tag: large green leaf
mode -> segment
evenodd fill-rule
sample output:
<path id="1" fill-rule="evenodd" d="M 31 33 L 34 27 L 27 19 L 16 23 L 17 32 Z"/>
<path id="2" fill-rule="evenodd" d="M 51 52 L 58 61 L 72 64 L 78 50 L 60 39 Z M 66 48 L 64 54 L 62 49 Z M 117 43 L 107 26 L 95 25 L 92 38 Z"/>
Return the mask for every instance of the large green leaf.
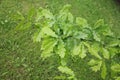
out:
<path id="1" fill-rule="evenodd" d="M 63 12 L 61 13 L 60 13 L 57 19 L 58 19 L 58 21 L 62 23 L 61 25 L 66 22 L 64 21 L 67 21 L 67 13 Z"/>
<path id="2" fill-rule="evenodd" d="M 91 69 L 96 72 L 99 71 L 102 65 L 102 61 L 101 60 L 97 60 L 91 59 L 88 63 L 88 65 L 92 66 Z"/>
<path id="3" fill-rule="evenodd" d="M 113 36 L 113 34 L 110 28 L 111 27 L 106 24 L 103 23 L 105 22 L 101 19 L 102 20 L 97 21 L 95 25 L 95 31 L 101 35 L 104 36 Z"/>
<path id="4" fill-rule="evenodd" d="M 68 12 L 71 7 L 71 5 L 69 4 L 67 4 L 64 6 L 63 7 L 60 11 L 60 13 L 63 12 Z"/>
<path id="5" fill-rule="evenodd" d="M 81 45 L 77 45 L 73 48 L 72 53 L 72 55 L 75 56 L 80 54 L 80 49 L 81 51 L 80 46 Z"/>
<path id="6" fill-rule="evenodd" d="M 120 72 L 120 64 L 116 64 L 112 65 L 111 69 L 115 72 Z"/>
<path id="7" fill-rule="evenodd" d="M 58 37 L 52 29 L 49 28 L 51 27 L 43 27 L 42 29 L 42 33 L 43 33 L 49 36 L 57 38 Z"/>
<path id="8" fill-rule="evenodd" d="M 114 80 L 120 80 L 120 77 L 116 77 L 116 79 Z"/>
<path id="9" fill-rule="evenodd" d="M 36 21 L 37 21 L 41 20 L 44 16 L 46 19 L 54 19 L 54 18 L 53 14 L 49 11 L 50 10 L 44 9 L 40 7 L 37 13 Z"/>
<path id="10" fill-rule="evenodd" d="M 74 76 L 74 72 L 69 68 L 66 66 L 60 66 L 58 67 L 59 71 L 61 71 L 63 73 L 67 74 L 71 76 Z"/>
<path id="11" fill-rule="evenodd" d="M 107 69 L 105 63 L 103 63 L 102 66 L 101 71 L 102 69 L 101 74 L 101 76 L 104 80 L 106 77 L 107 73 Z"/>
<path id="12" fill-rule="evenodd" d="M 61 64 L 62 66 L 66 66 L 67 62 L 66 62 L 65 58 L 62 58 L 61 60 Z"/>
<path id="13" fill-rule="evenodd" d="M 88 49 L 89 53 L 97 58 L 102 59 L 100 55 L 98 54 L 100 50 L 100 46 L 99 43 L 93 43 L 92 45 L 88 47 Z"/>
<path id="14" fill-rule="evenodd" d="M 65 23 L 65 25 L 64 23 L 62 28 L 64 37 L 72 36 L 73 30 L 74 29 L 72 25 L 68 24 Z"/>
<path id="15" fill-rule="evenodd" d="M 111 47 L 109 48 L 109 52 L 111 56 L 112 59 L 117 53 L 120 53 L 118 52 L 119 48 L 118 49 L 115 47 Z"/>
<path id="16" fill-rule="evenodd" d="M 35 32 L 33 36 L 34 37 L 32 37 L 34 42 L 41 42 L 41 39 L 44 34 L 39 30 L 40 31 Z"/>
<path id="17" fill-rule="evenodd" d="M 46 18 L 53 19 L 54 17 L 52 13 L 48 10 L 47 9 L 43 9 L 42 12 L 43 16 Z"/>
<path id="18" fill-rule="evenodd" d="M 67 17 L 69 22 L 72 23 L 73 23 L 74 18 L 72 14 L 69 12 L 67 15 L 69 16 Z"/>
<path id="19" fill-rule="evenodd" d="M 82 58 L 85 58 L 86 56 L 86 54 L 87 50 L 86 50 L 84 45 L 82 43 L 80 47 L 80 52 L 79 56 Z"/>
<path id="20" fill-rule="evenodd" d="M 88 27 L 87 21 L 83 18 L 79 17 L 77 17 L 76 20 L 76 24 L 82 27 Z"/>
<path id="21" fill-rule="evenodd" d="M 75 46 L 73 49 L 72 54 L 73 56 L 78 55 L 79 55 L 79 57 L 83 58 L 87 55 L 86 54 L 87 49 L 86 51 L 85 47 L 83 43 L 79 43 L 81 44 Z"/>
<path id="22" fill-rule="evenodd" d="M 105 59 L 109 59 L 110 58 L 110 54 L 108 50 L 104 48 L 102 48 L 102 54 Z"/>
<path id="23" fill-rule="evenodd" d="M 70 52 L 69 54 L 72 54 L 72 51 L 77 44 L 79 44 L 79 41 L 78 41 L 72 37 L 71 37 L 67 39 L 66 39 L 65 43 L 67 44 L 65 44 L 66 50 Z"/>
<path id="24" fill-rule="evenodd" d="M 42 42 L 41 48 L 42 52 L 41 57 L 44 59 L 51 56 L 53 54 L 53 50 L 57 43 L 57 40 L 53 38 L 47 37 L 49 38 L 44 38 L 44 40 Z"/>
<path id="25" fill-rule="evenodd" d="M 83 39 L 88 40 L 93 40 L 93 38 L 92 29 L 88 28 L 84 28 L 83 30 L 82 28 L 82 32 L 86 34 L 87 35 L 85 39 L 84 37 Z"/>
<path id="26" fill-rule="evenodd" d="M 77 39 L 86 39 L 88 36 L 89 35 L 81 31 L 77 32 L 77 30 L 74 34 L 74 37 Z"/>
<path id="27" fill-rule="evenodd" d="M 98 29 L 98 32 L 104 36 L 114 36 L 112 30 L 111 32 L 111 27 L 106 24 L 100 29 Z"/>
<path id="28" fill-rule="evenodd" d="M 58 37 L 53 30 L 48 27 L 43 27 L 42 29 L 36 32 L 35 33 L 33 37 L 33 41 L 36 42 L 40 42 L 42 40 L 40 39 L 45 37 L 45 35 L 57 38 Z"/>
<path id="29" fill-rule="evenodd" d="M 68 5 L 64 6 L 62 10 L 61 9 L 58 16 L 58 20 L 63 23 L 73 23 L 74 17 L 73 16 L 69 11 L 71 5 Z"/>
<path id="30" fill-rule="evenodd" d="M 113 40 L 109 41 L 109 45 L 110 47 L 114 47 L 120 45 L 120 40 L 116 39 L 111 39 Z"/>
<path id="31" fill-rule="evenodd" d="M 93 31 L 93 37 L 96 41 L 100 42 L 101 41 L 101 37 L 97 32 Z"/>
<path id="32" fill-rule="evenodd" d="M 63 41 L 61 40 L 58 42 L 57 53 L 61 58 L 64 58 L 66 53 L 65 45 Z"/>

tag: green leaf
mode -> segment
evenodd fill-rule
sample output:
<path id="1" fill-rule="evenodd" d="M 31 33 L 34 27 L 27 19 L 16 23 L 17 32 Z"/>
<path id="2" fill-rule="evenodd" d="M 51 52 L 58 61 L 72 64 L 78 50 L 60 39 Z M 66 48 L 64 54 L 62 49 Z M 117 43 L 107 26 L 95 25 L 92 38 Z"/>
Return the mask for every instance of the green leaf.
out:
<path id="1" fill-rule="evenodd" d="M 65 23 L 68 22 L 73 22 L 73 16 L 69 11 L 69 10 L 71 6 L 72 5 L 67 4 L 69 5 L 66 5 L 61 9 L 57 18 L 59 22 Z"/>
<path id="2" fill-rule="evenodd" d="M 43 14 L 45 18 L 53 19 L 54 17 L 52 13 L 48 10 L 47 9 L 43 9 L 42 14 Z"/>
<path id="3" fill-rule="evenodd" d="M 47 19 L 51 19 L 49 20 L 54 19 L 54 17 L 52 13 L 48 10 L 47 9 L 39 8 L 38 12 L 37 13 L 36 21 L 38 22 L 40 20 L 44 17 Z"/>
<path id="4" fill-rule="evenodd" d="M 83 18 L 79 17 L 77 17 L 76 20 L 76 24 L 82 27 L 88 27 L 87 21 Z"/>
<path id="5" fill-rule="evenodd" d="M 88 49 L 89 53 L 99 59 L 102 59 L 100 55 L 98 54 L 100 50 L 100 45 L 97 43 L 93 43 L 92 45 L 88 47 Z"/>
<path id="6" fill-rule="evenodd" d="M 73 37 L 69 37 L 71 38 L 66 39 L 65 44 L 66 42 L 65 46 L 67 51 L 70 51 L 71 56 L 72 55 L 72 51 L 77 43 L 78 44 L 80 43 L 75 39 Z"/>
<path id="7" fill-rule="evenodd" d="M 74 76 L 74 72 L 69 68 L 66 66 L 60 66 L 58 67 L 59 71 L 61 71 L 63 73 L 73 76 Z"/>
<path id="8" fill-rule="evenodd" d="M 115 72 L 120 72 L 120 64 L 116 64 L 112 65 L 111 69 Z"/>
<path id="9" fill-rule="evenodd" d="M 81 30 L 83 31 L 82 32 L 87 35 L 86 36 L 85 38 L 82 39 L 91 40 L 93 39 L 93 35 L 91 29 L 89 28 L 85 28 Z"/>
<path id="10" fill-rule="evenodd" d="M 86 57 L 86 51 L 85 47 L 83 43 L 79 43 L 81 44 L 75 46 L 72 51 L 72 55 L 74 56 L 79 55 L 79 57 L 83 58 Z"/>
<path id="11" fill-rule="evenodd" d="M 48 27 L 43 27 L 42 29 L 42 33 L 43 33 L 49 36 L 57 38 L 58 37 L 53 30 Z"/>
<path id="12" fill-rule="evenodd" d="M 99 71 L 101 66 L 99 65 L 97 65 L 90 68 L 95 72 Z"/>
<path id="13" fill-rule="evenodd" d="M 103 19 L 99 19 L 94 25 L 94 29 L 98 28 L 104 25 L 104 20 Z"/>
<path id="14" fill-rule="evenodd" d="M 81 31 L 82 32 L 76 32 L 74 33 L 74 37 L 77 39 L 86 39 L 88 36 L 89 35 L 85 33 Z"/>
<path id="15" fill-rule="evenodd" d="M 103 36 L 113 36 L 113 34 L 110 28 L 111 27 L 106 24 L 105 24 L 103 25 L 102 25 L 94 30 L 96 31 L 96 32 Z"/>
<path id="16" fill-rule="evenodd" d="M 84 45 L 82 44 L 81 43 L 80 50 L 80 54 L 79 55 L 82 59 L 86 57 L 86 50 Z"/>
<path id="17" fill-rule="evenodd" d="M 92 66 L 98 64 L 96 63 L 98 62 L 93 59 L 92 59 L 88 62 L 89 63 L 87 64 Z"/>
<path id="18" fill-rule="evenodd" d="M 41 42 L 41 39 L 43 35 L 43 34 L 40 30 L 36 32 L 35 32 L 32 38 L 34 42 Z"/>
<path id="19" fill-rule="evenodd" d="M 89 61 L 88 64 L 88 65 L 92 66 L 91 69 L 96 72 L 100 70 L 102 63 L 102 61 L 100 60 L 95 60 L 93 59 Z"/>
<path id="20" fill-rule="evenodd" d="M 118 52 L 118 51 L 116 47 L 111 47 L 110 49 L 109 47 L 109 52 L 111 56 L 112 59 Z"/>
<path id="21" fill-rule="evenodd" d="M 63 41 L 61 40 L 58 42 L 57 53 L 61 58 L 64 58 L 66 53 L 65 45 Z"/>
<path id="22" fill-rule="evenodd" d="M 61 10 L 60 10 L 58 17 L 58 20 L 63 23 L 73 23 L 74 17 L 73 16 L 69 11 L 71 5 L 68 5 L 64 6 L 65 7 Z"/>
<path id="23" fill-rule="evenodd" d="M 101 72 L 101 76 L 104 80 L 106 77 L 107 73 L 107 69 L 105 63 L 103 63 L 101 70 L 102 70 Z"/>
<path id="24" fill-rule="evenodd" d="M 72 23 L 73 23 L 74 18 L 72 14 L 70 12 L 66 15 L 69 15 L 67 17 L 69 22 Z"/>
<path id="25" fill-rule="evenodd" d="M 73 48 L 72 53 L 72 55 L 75 56 L 80 54 L 80 49 L 81 51 L 80 46 L 81 45 L 77 45 Z"/>
<path id="26" fill-rule="evenodd" d="M 101 41 L 101 37 L 97 32 L 93 31 L 93 37 L 96 41 L 100 42 Z"/>
<path id="27" fill-rule="evenodd" d="M 64 6 L 63 7 L 60 11 L 60 13 L 63 12 L 68 12 L 71 7 L 71 5 L 69 4 L 67 4 Z"/>
<path id="28" fill-rule="evenodd" d="M 116 79 L 114 80 L 120 80 L 120 77 L 116 77 Z"/>
<path id="29" fill-rule="evenodd" d="M 63 24 L 62 31 L 63 29 L 63 35 L 66 37 L 71 36 L 73 32 L 73 29 L 72 25 L 68 24 L 64 23 L 66 24 Z"/>
<path id="30" fill-rule="evenodd" d="M 66 62 L 65 58 L 63 59 L 62 57 L 61 61 L 61 65 L 64 66 L 66 66 L 67 62 Z"/>
<path id="31" fill-rule="evenodd" d="M 61 13 L 60 13 L 57 19 L 58 19 L 58 21 L 62 23 L 62 24 L 66 22 L 67 20 L 67 13 L 63 12 Z"/>
<path id="32" fill-rule="evenodd" d="M 113 41 L 109 41 L 109 45 L 110 47 L 114 47 L 120 45 L 120 40 L 116 39 L 111 40 Z"/>
<path id="33" fill-rule="evenodd" d="M 105 59 L 109 59 L 110 58 L 110 54 L 108 50 L 104 48 L 102 48 L 102 54 Z"/>
<path id="34" fill-rule="evenodd" d="M 107 29 L 103 32 L 100 33 L 103 34 L 105 36 L 114 36 L 113 33 L 109 27 L 108 25 L 108 29 Z M 105 25 L 104 27 L 106 27 Z"/>
<path id="35" fill-rule="evenodd" d="M 41 48 L 42 52 L 41 57 L 44 59 L 51 56 L 53 53 L 53 49 L 57 44 L 57 40 L 53 38 L 51 38 L 47 37 L 49 38 L 44 38 L 44 40 L 42 42 Z"/>
<path id="36" fill-rule="evenodd" d="M 83 42 L 83 43 L 88 49 L 90 46 L 89 42 Z"/>
<path id="37" fill-rule="evenodd" d="M 59 37 L 54 33 L 56 32 L 52 31 L 53 30 L 48 27 L 43 27 L 42 30 L 38 30 L 38 31 L 34 33 L 33 40 L 35 42 L 40 42 L 43 37 L 44 39 L 45 35 L 53 37 L 56 37 L 54 38 Z"/>
<path id="38" fill-rule="evenodd" d="M 41 18 L 42 20 L 43 15 L 42 11 L 43 9 L 44 8 L 40 7 L 37 12 L 36 18 L 36 22 L 38 22 Z"/>

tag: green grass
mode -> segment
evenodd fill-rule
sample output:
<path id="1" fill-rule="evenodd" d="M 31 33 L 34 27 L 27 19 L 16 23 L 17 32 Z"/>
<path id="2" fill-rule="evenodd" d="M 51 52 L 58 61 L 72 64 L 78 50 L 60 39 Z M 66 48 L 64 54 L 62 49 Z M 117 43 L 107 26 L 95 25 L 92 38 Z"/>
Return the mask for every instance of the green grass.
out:
<path id="1" fill-rule="evenodd" d="M 32 39 L 31 38 L 34 30 L 28 29 L 30 30 L 24 31 L 17 31 L 14 29 L 16 24 L 11 20 L 11 16 L 16 13 L 17 10 L 19 10 L 25 13 L 28 11 L 31 6 L 35 6 L 36 8 L 40 6 L 46 7 L 45 6 L 47 5 L 54 13 L 58 11 L 63 5 L 67 4 L 71 4 L 72 6 L 71 12 L 75 15 L 73 16 L 79 16 L 87 19 L 89 24 L 93 25 L 93 23 L 97 20 L 101 18 L 105 20 L 105 23 L 109 24 L 112 29 L 119 38 L 120 36 L 120 31 L 119 33 L 120 25 L 120 5 L 116 5 L 113 0 L 1 0 L 0 3 L 0 80 L 53 80 L 54 78 L 55 77 L 61 75 L 61 76 L 65 74 L 61 74 L 57 69 L 58 64 L 55 63 L 59 62 L 57 58 L 54 58 L 54 57 L 43 62 L 41 58 L 40 57 L 40 47 L 39 49 L 40 44 L 38 43 L 33 43 Z M 69 60 L 69 64 L 68 65 L 73 68 L 74 68 L 75 73 L 77 76 L 79 80 L 101 80 L 100 75 L 99 77 L 99 72 L 97 73 L 93 73 L 89 68 L 88 70 L 88 66 L 85 64 L 88 60 L 86 59 L 79 62 L 80 59 L 71 59 L 73 60 Z M 74 65 L 77 63 L 79 65 Z M 4 21 L 8 20 L 7 21 L 7 22 Z M 4 24 L 1 23 L 5 22 L 4 23 Z"/>

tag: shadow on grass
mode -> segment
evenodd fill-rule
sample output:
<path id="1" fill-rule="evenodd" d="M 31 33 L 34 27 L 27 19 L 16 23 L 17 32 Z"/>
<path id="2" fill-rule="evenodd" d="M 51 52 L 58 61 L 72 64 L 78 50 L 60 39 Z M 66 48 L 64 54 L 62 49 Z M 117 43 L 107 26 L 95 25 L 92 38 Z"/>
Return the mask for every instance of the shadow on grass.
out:
<path id="1" fill-rule="evenodd" d="M 118 5 L 120 5 L 120 0 L 114 0 L 114 2 Z"/>

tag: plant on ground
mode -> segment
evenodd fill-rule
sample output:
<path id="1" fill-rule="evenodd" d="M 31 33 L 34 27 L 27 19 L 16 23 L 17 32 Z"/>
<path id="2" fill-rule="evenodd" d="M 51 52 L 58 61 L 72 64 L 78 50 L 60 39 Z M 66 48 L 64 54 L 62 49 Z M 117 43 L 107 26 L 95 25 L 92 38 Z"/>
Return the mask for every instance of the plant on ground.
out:
<path id="1" fill-rule="evenodd" d="M 82 59 L 86 58 L 84 57 L 89 57 L 90 59 L 89 63 L 87 64 L 91 67 L 89 68 L 95 72 L 99 71 L 100 73 L 101 71 L 101 77 L 105 80 L 106 80 L 108 75 L 109 79 L 114 79 L 118 80 L 120 79 L 119 75 L 120 69 L 120 64 L 115 62 L 113 58 L 120 53 L 120 40 L 114 36 L 114 35 L 109 25 L 105 24 L 103 19 L 98 20 L 93 26 L 91 26 L 88 24 L 86 19 L 79 17 L 77 17 L 75 18 L 70 11 L 69 12 L 71 6 L 69 5 L 65 5 L 57 14 L 53 14 L 50 10 L 42 8 L 40 8 L 37 10 L 31 10 L 27 17 L 22 15 L 20 12 L 18 17 L 20 20 L 18 24 L 17 28 L 24 29 L 26 29 L 30 27 L 31 26 L 37 27 L 37 31 L 35 32 L 33 37 L 32 37 L 34 42 L 38 42 L 41 43 L 40 48 L 41 52 L 41 56 L 43 59 L 44 60 L 52 56 L 56 56 L 55 55 L 59 56 L 60 61 L 60 65 L 58 66 L 58 70 L 63 73 L 66 74 L 66 78 L 70 80 L 77 80 L 77 76 L 75 76 L 75 72 L 67 65 L 68 56 L 74 57 L 78 57 Z M 111 74 L 112 76 L 109 75 Z"/>

